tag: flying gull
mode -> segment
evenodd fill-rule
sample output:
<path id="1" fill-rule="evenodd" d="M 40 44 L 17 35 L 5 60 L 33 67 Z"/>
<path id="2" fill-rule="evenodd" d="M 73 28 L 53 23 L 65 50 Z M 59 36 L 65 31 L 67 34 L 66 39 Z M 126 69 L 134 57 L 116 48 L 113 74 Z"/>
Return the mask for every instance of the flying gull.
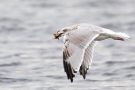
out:
<path id="1" fill-rule="evenodd" d="M 63 36 L 64 40 L 63 55 L 63 63 L 64 69 L 67 75 L 67 78 L 71 80 L 72 83 L 73 81 L 74 76 L 75 78 L 75 73 L 80 72 L 80 76 L 81 74 L 85 80 L 87 72 L 91 64 L 93 55 L 92 55 L 95 42 L 98 41 L 104 40 L 110 38 L 114 40 L 119 40 L 123 41 L 129 38 L 129 36 L 124 33 L 111 31 L 111 30 L 97 26 L 89 24 L 82 23 L 84 24 L 79 24 L 66 27 L 63 28 L 59 30 L 55 33 L 53 34 L 55 39 L 59 39 L 59 37 Z"/>

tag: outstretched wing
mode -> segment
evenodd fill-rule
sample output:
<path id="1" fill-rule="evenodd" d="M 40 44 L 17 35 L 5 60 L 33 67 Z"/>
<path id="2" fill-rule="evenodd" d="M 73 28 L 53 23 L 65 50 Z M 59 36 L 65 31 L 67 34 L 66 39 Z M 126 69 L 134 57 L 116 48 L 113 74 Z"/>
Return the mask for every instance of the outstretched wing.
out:
<path id="1" fill-rule="evenodd" d="M 75 74 L 78 70 L 79 72 L 80 67 L 82 64 L 85 51 L 85 50 L 89 45 L 99 34 L 95 32 L 88 31 L 86 32 L 79 30 L 75 30 L 71 32 L 70 32 L 65 35 L 64 42 L 65 40 L 63 51 L 63 61 L 64 69 L 67 75 L 67 78 L 71 80 L 72 83 L 73 81 L 74 76 L 75 78 L 74 72 Z"/>
<path id="2" fill-rule="evenodd" d="M 68 40 L 64 47 L 63 54 L 63 61 L 64 69 L 67 75 L 67 78 L 71 80 L 71 82 L 73 82 L 73 78 L 75 75 L 74 74 L 78 69 L 82 61 L 81 62 L 81 58 L 84 56 L 82 56 L 83 54 L 83 50 L 75 45 L 71 43 L 69 43 Z"/>
<path id="3" fill-rule="evenodd" d="M 92 62 L 93 54 L 93 52 L 95 41 L 92 41 L 91 43 L 85 50 L 83 61 L 79 71 L 80 72 L 80 76 L 81 74 L 85 80 L 85 78 L 87 73 L 87 71 L 89 68 Z"/>

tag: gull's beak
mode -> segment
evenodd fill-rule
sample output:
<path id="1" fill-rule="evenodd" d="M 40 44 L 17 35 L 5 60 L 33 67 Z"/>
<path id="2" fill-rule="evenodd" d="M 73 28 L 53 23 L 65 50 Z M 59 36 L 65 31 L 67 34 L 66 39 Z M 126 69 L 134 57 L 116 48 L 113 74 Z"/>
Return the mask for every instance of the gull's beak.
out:
<path id="1" fill-rule="evenodd" d="M 63 33 L 62 33 L 57 32 L 53 34 L 54 38 L 54 39 L 58 39 L 59 41 L 59 36 L 60 38 Z"/>

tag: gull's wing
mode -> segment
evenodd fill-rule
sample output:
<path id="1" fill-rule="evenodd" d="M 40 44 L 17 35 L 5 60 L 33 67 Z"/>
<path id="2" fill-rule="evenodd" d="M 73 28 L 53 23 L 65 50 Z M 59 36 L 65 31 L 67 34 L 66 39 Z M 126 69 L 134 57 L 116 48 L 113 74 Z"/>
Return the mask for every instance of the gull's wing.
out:
<path id="1" fill-rule="evenodd" d="M 79 66 L 81 63 L 81 59 L 83 54 L 83 50 L 75 45 L 71 43 L 69 43 L 68 40 L 64 47 L 63 54 L 63 61 L 64 69 L 67 75 L 67 78 L 71 80 L 71 83 L 73 81 L 73 77 L 76 76 L 74 74 L 79 67 Z"/>
<path id="2" fill-rule="evenodd" d="M 68 79 L 70 79 L 72 83 L 73 79 L 74 75 L 75 77 L 74 73 L 78 71 L 79 71 L 81 64 L 82 64 L 85 51 L 85 50 L 95 38 L 99 35 L 99 33 L 92 31 L 87 31 L 89 30 L 85 31 L 79 30 L 75 30 L 71 32 L 70 32 L 65 35 L 64 42 L 65 40 L 63 51 L 63 59 L 64 69 L 67 75 Z"/>
<path id="3" fill-rule="evenodd" d="M 85 80 L 85 78 L 87 73 L 87 71 L 89 68 L 92 62 L 93 54 L 93 52 L 95 41 L 92 41 L 91 43 L 85 50 L 83 61 L 79 71 L 80 72 L 80 76 L 81 74 Z"/>

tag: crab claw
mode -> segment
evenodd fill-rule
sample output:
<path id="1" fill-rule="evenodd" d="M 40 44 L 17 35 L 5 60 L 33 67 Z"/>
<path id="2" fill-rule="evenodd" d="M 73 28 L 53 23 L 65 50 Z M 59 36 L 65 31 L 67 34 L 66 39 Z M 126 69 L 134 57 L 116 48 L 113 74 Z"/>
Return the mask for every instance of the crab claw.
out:
<path id="1" fill-rule="evenodd" d="M 54 39 L 58 39 L 59 41 L 59 37 L 63 34 L 61 33 L 57 32 L 53 34 L 54 38 Z"/>

